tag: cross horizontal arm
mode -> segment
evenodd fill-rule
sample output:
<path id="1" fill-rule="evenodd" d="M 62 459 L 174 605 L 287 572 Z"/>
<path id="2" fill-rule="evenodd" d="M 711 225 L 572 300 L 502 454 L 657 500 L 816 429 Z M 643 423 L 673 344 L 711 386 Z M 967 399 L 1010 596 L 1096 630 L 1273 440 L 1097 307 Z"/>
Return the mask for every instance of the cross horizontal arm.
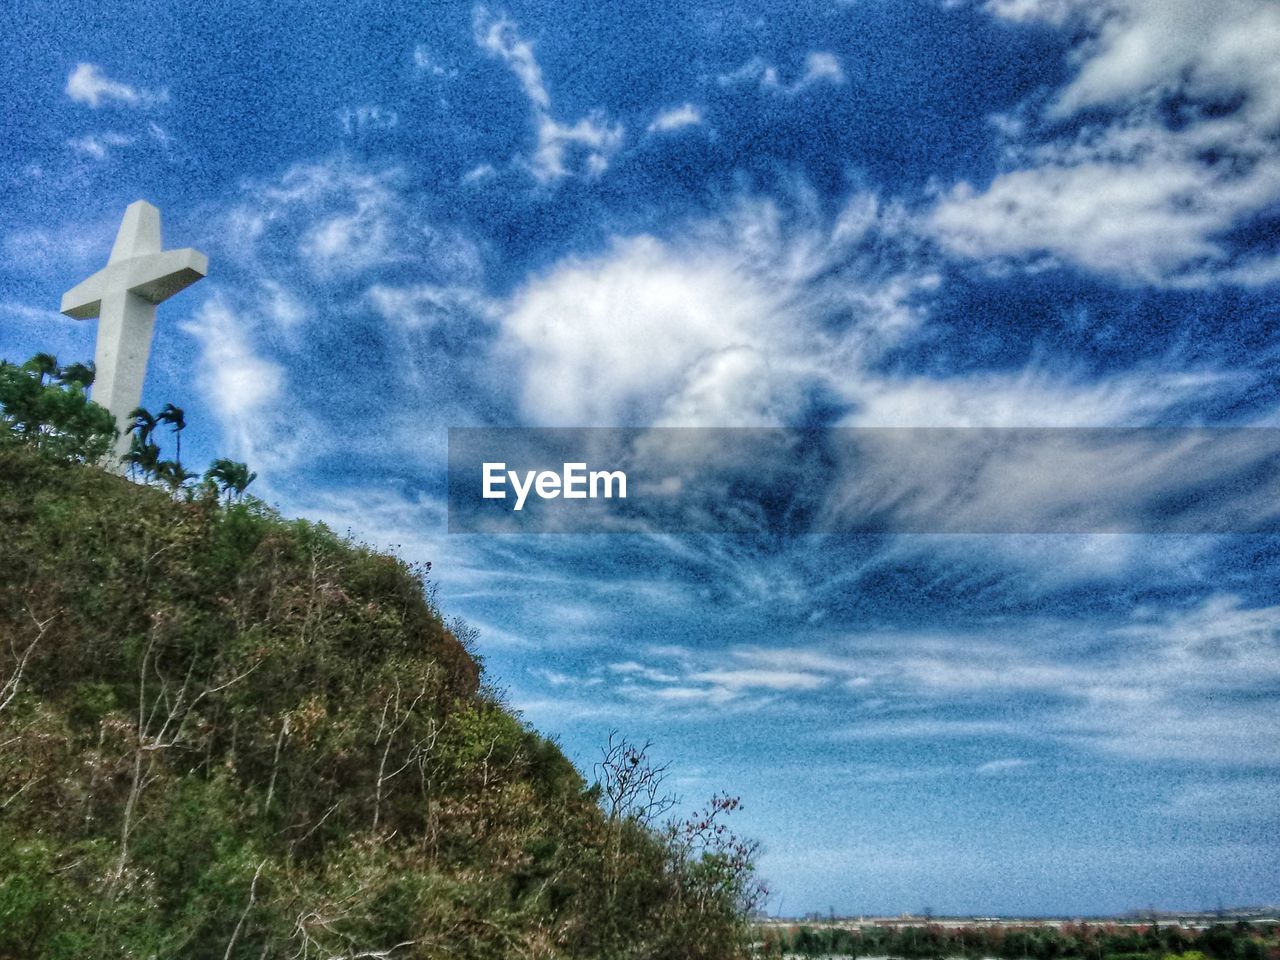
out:
<path id="1" fill-rule="evenodd" d="M 160 303 L 204 277 L 208 269 L 207 257 L 192 247 L 134 257 L 112 263 L 63 294 L 60 312 L 75 319 L 88 319 L 99 316 L 103 295 L 125 290 L 153 304 Z"/>

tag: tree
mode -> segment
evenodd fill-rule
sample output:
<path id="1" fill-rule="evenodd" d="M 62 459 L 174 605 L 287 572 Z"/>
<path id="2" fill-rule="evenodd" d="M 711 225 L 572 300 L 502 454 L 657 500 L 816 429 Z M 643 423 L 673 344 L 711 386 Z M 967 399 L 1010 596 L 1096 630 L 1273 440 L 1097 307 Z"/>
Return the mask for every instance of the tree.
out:
<path id="1" fill-rule="evenodd" d="M 39 354 L 20 366 L 0 361 L 0 439 L 9 438 L 29 443 L 60 459 L 93 462 L 105 457 L 116 437 L 115 421 L 106 409 L 88 399 L 85 392 L 85 369 L 62 368 L 66 376 L 58 375 L 57 359 L 47 354 Z"/>
<path id="2" fill-rule="evenodd" d="M 250 472 L 246 464 L 223 458 L 214 461 L 204 475 L 204 480 L 213 483 L 222 494 L 226 496 L 229 502 L 233 493 L 238 501 L 242 498 L 246 489 L 258 475 L 254 472 Z"/>
<path id="3" fill-rule="evenodd" d="M 677 797 L 662 790 L 669 764 L 654 765 L 648 755 L 652 742 L 648 741 L 638 746 L 619 736 L 618 730 L 610 731 L 607 743 L 602 749 L 602 759 L 594 766 L 603 809 L 610 822 L 622 819 L 632 819 L 647 827 L 652 825 L 675 805 Z"/>
<path id="4" fill-rule="evenodd" d="M 56 357 L 47 353 L 37 353 L 24 364 L 22 368 L 37 374 L 39 383 L 43 386 L 46 378 L 52 379 L 56 377 L 58 370 L 58 365 Z"/>
<path id="5" fill-rule="evenodd" d="M 176 445 L 175 460 L 181 462 L 181 434 L 186 426 L 184 410 L 171 403 L 166 403 L 154 420 L 158 423 L 165 423 L 170 425 L 173 431 Z"/>
<path id="6" fill-rule="evenodd" d="M 143 479 L 158 475 L 160 460 L 160 448 L 148 439 L 143 440 L 141 436 L 134 436 L 130 448 L 122 460 L 129 466 L 131 475 L 135 472 L 141 473 Z"/>
<path id="7" fill-rule="evenodd" d="M 126 432 L 131 434 L 135 434 L 139 442 L 144 446 L 148 444 L 157 424 L 157 418 L 144 407 L 136 407 L 128 414 L 128 418 L 131 422 Z"/>
<path id="8" fill-rule="evenodd" d="M 176 493 L 189 480 L 194 478 L 197 474 L 186 471 L 178 460 L 163 460 L 155 464 L 154 471 L 157 478 L 169 488 L 171 492 Z M 159 450 L 153 444 L 152 449 Z"/>
<path id="9" fill-rule="evenodd" d="M 93 363 L 87 364 L 79 362 L 74 362 L 58 369 L 57 379 L 60 384 L 66 386 L 77 385 L 81 388 L 86 390 L 91 387 L 96 377 L 96 371 Z"/>

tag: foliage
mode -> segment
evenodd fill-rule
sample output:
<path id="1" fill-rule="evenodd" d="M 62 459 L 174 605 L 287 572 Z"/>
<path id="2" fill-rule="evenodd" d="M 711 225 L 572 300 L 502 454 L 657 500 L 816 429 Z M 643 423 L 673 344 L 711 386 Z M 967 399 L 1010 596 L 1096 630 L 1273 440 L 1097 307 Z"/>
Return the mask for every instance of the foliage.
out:
<path id="1" fill-rule="evenodd" d="M 85 395 L 94 380 L 93 366 L 75 362 L 61 367 L 51 354 L 38 354 L 20 366 L 0 360 L 0 442 L 25 442 L 56 458 L 87 463 L 103 463 L 112 450 L 118 431 L 110 413 Z M 168 402 L 157 415 L 140 406 L 129 413 L 130 448 L 122 458 L 132 478 L 155 482 L 175 495 L 218 494 L 239 500 L 256 477 L 245 464 L 223 458 L 215 460 L 203 476 L 203 485 L 192 489 L 187 484 L 198 476 L 181 464 L 181 438 L 187 424 L 184 410 Z M 155 432 L 161 425 L 169 425 L 175 445 L 175 457 L 164 460 Z"/>
<path id="2" fill-rule="evenodd" d="M 417 958 L 596 957 L 665 959 L 744 956 L 751 850 L 717 828 L 732 804 L 721 800 L 691 829 L 634 815 L 635 803 L 606 810 L 560 750 L 504 708 L 466 648 L 427 599 L 426 571 L 339 538 L 322 526 L 284 519 L 243 493 L 252 475 L 226 469 L 209 478 L 224 495 L 180 497 L 85 465 L 97 449 L 25 436 L 29 421 L 39 438 L 81 436 L 4 402 L 10 441 L 0 445 L 0 784 L 0 958 Z M 4 367 L 6 382 L 25 398 L 33 370 Z M 138 415 L 141 448 L 160 425 Z M 643 750 L 623 750 L 628 767 L 648 766 Z"/>
<path id="3" fill-rule="evenodd" d="M 33 445 L 53 457 L 84 462 L 97 462 L 110 450 L 116 436 L 115 423 L 106 409 L 87 399 L 86 391 L 93 381 L 92 369 L 80 363 L 59 367 L 55 358 L 47 354 L 38 354 L 20 366 L 0 360 L 0 443 L 20 441 Z"/>
<path id="4" fill-rule="evenodd" d="M 1085 960 L 1266 960 L 1280 956 L 1280 930 L 1274 925 L 1263 926 L 1214 924 L 1206 928 L 1184 927 L 1177 924 L 1121 925 L 1113 923 L 1048 925 L 988 924 L 969 926 L 942 925 L 848 926 L 834 922 L 821 926 L 767 926 L 761 929 L 762 956 L 842 957 L 941 958 L 1002 958 L 1006 960 L 1056 960 L 1063 957 Z"/>

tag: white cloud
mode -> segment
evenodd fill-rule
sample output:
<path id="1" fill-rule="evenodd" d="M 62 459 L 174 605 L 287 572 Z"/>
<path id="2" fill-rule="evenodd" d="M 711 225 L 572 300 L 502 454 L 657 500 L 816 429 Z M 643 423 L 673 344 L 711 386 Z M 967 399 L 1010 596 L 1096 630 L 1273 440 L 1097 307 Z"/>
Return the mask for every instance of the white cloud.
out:
<path id="1" fill-rule="evenodd" d="M 278 326 L 285 329 L 296 327 L 307 318 L 307 309 L 291 291 L 275 280 L 262 280 L 262 299 L 265 305 L 266 315 Z"/>
<path id="2" fill-rule="evenodd" d="M 454 68 L 447 68 L 438 62 L 427 47 L 420 45 L 415 47 L 413 56 L 414 64 L 417 69 L 438 78 L 452 78 L 457 76 L 458 71 Z"/>
<path id="3" fill-rule="evenodd" d="M 793 338 L 782 330 L 783 303 L 720 252 L 676 251 L 648 236 L 617 241 L 605 256 L 592 260 L 570 260 L 518 291 L 503 318 L 503 350 L 516 357 L 523 379 L 521 405 L 533 421 L 549 425 L 605 425 L 654 421 L 715 422 L 728 427 L 746 421 L 776 421 L 770 380 L 754 380 L 763 365 L 779 372 L 785 364 L 765 359 L 770 343 Z"/>
<path id="4" fill-rule="evenodd" d="M 372 172 L 339 162 L 295 165 L 276 182 L 260 184 L 227 214 L 226 235 L 233 241 L 233 252 L 253 261 L 264 255 L 278 262 L 283 246 L 293 247 L 299 260 L 312 272 L 319 275 L 351 273 L 408 257 L 419 251 L 424 237 L 405 221 L 407 212 L 398 189 L 399 173 L 395 170 Z M 258 246 L 271 233 L 273 242 L 269 255 Z"/>
<path id="5" fill-rule="evenodd" d="M 98 222 L 86 225 L 73 223 L 52 228 L 40 227 L 18 229 L 6 234 L 3 240 L 4 255 L 11 267 L 42 275 L 47 274 L 50 263 L 60 263 L 77 272 L 85 271 L 92 272 L 101 266 L 104 249 L 110 249 L 112 239 L 119 225 L 118 215 L 113 215 Z"/>
<path id="6" fill-rule="evenodd" d="M 74 152 L 98 161 L 107 159 L 113 150 L 133 144 L 133 138 L 113 131 L 100 134 L 91 134 L 68 140 L 67 144 Z"/>
<path id="7" fill-rule="evenodd" d="M 504 348 L 517 358 L 523 379 L 522 407 L 536 422 L 551 425 L 599 425 L 654 421 L 668 398 L 684 396 L 691 382 L 715 377 L 715 370 L 698 364 L 728 348 L 758 349 L 780 304 L 764 289 L 739 272 L 729 259 L 712 254 L 697 257 L 674 251 L 649 236 L 616 242 L 605 256 L 591 260 L 568 260 L 516 293 L 503 320 Z M 706 385 L 694 388 L 717 397 Z"/>
<path id="8" fill-rule="evenodd" d="M 1139 427 L 1160 421 L 1190 402 L 1224 396 L 1243 381 L 1211 368 L 1168 373 L 1166 364 L 1097 376 L 1046 368 L 941 378 L 897 376 L 875 369 L 882 354 L 920 329 L 939 280 L 902 212 L 868 194 L 857 194 L 833 219 L 812 215 L 802 199 L 790 206 L 746 197 L 717 218 L 692 223 L 666 242 L 647 236 L 617 238 L 602 255 L 569 258 L 525 283 L 500 309 L 499 354 L 514 369 L 522 409 L 531 423 L 550 425 L 653 425 L 758 426 L 790 423 L 815 388 L 841 399 L 850 407 L 845 426 Z"/>
<path id="9" fill-rule="evenodd" d="M 1036 118 L 1034 126 L 1051 130 L 1063 120 L 1086 117 L 1078 133 L 1034 141 L 1025 122 L 1005 123 L 1011 167 L 981 189 L 962 182 L 943 195 L 927 224 L 950 251 L 967 257 L 1009 259 L 1022 264 L 1070 263 L 1135 282 L 1198 285 L 1216 282 L 1267 283 L 1280 276 L 1280 265 L 1272 251 L 1253 256 L 1236 254 L 1222 238 L 1232 228 L 1280 200 L 1280 8 L 1268 0 L 1232 0 L 1209 7 L 1191 0 L 1110 0 L 1104 4 L 1074 0 L 994 0 L 986 5 L 991 14 L 1018 22 L 1038 20 L 1082 31 L 1089 38 L 1077 48 L 1075 75 Z M 1178 122 L 1169 122 L 1169 110 L 1181 111 Z M 1081 112 L 1102 110 L 1102 120 Z"/>
<path id="10" fill-rule="evenodd" d="M 668 684 L 677 682 L 679 678 L 674 674 L 661 670 L 646 666 L 635 661 L 625 661 L 611 664 L 608 669 L 614 673 L 632 677 L 636 677 L 656 683 Z"/>
<path id="11" fill-rule="evenodd" d="M 744 83 L 755 83 L 762 89 L 790 95 L 796 95 L 813 86 L 825 83 L 839 86 L 847 81 L 839 59 L 832 52 L 814 51 L 806 54 L 803 73 L 790 83 L 783 83 L 776 67 L 768 63 L 758 56 L 753 57 L 737 68 L 718 77 L 721 86 L 733 86 Z"/>
<path id="12" fill-rule="evenodd" d="M 851 386 L 848 394 L 857 407 L 844 421 L 846 425 L 864 427 L 1075 427 L 1146 426 L 1179 404 L 1198 399 L 1202 401 L 1240 383 L 1239 378 L 1209 371 L 1172 373 L 1142 369 L 1087 379 L 1060 372 L 1030 368 L 1010 373 L 987 373 L 949 379 L 921 377 L 868 377 Z"/>
<path id="13" fill-rule="evenodd" d="M 165 91 L 156 92 L 134 87 L 125 83 L 109 79 L 102 73 L 101 68 L 94 64 L 81 62 L 69 74 L 64 93 L 74 101 L 86 104 L 93 109 L 112 101 L 132 106 L 145 106 L 166 101 L 169 97 Z"/>
<path id="14" fill-rule="evenodd" d="M 703 119 L 701 111 L 694 105 L 685 102 L 685 104 L 662 111 L 655 118 L 648 127 L 649 132 L 665 133 L 702 123 Z"/>
<path id="15" fill-rule="evenodd" d="M 343 109 L 337 113 L 338 119 L 344 133 L 349 136 L 376 130 L 392 130 L 399 124 L 398 112 L 375 105 L 362 105 Z"/>
<path id="16" fill-rule="evenodd" d="M 1168 817 L 1216 822 L 1243 822 L 1274 821 L 1280 814 L 1275 802 L 1280 789 L 1280 784 L 1266 779 L 1251 779 L 1236 781 L 1213 781 L 1186 785 L 1175 790 L 1166 802 L 1156 808 L 1156 812 Z"/>
<path id="17" fill-rule="evenodd" d="M 160 125 L 153 121 L 148 121 L 147 128 L 149 135 L 157 142 L 166 148 L 171 148 L 174 144 L 174 137 Z"/>
<path id="18" fill-rule="evenodd" d="M 290 432 L 273 430 L 270 420 L 263 416 L 281 397 L 285 379 L 283 369 L 276 363 L 266 358 L 256 349 L 245 321 L 222 300 L 216 296 L 205 301 L 193 318 L 182 325 L 182 329 L 196 339 L 200 346 L 199 384 L 216 414 L 226 436 L 232 441 L 238 454 L 247 457 L 254 465 L 279 463 L 283 450 L 275 449 L 279 440 L 282 447 Z"/>
<path id="19" fill-rule="evenodd" d="M 532 169 L 538 180 L 551 181 L 571 174 L 576 155 L 581 154 L 585 157 L 580 162 L 581 171 L 588 177 L 597 177 L 607 169 L 610 158 L 620 147 L 622 142 L 622 126 L 608 122 L 602 111 L 595 111 L 570 126 L 545 115 L 538 116 L 536 122 L 538 143 L 532 159 Z"/>
<path id="20" fill-rule="evenodd" d="M 715 669 L 692 674 L 691 679 L 732 690 L 764 689 L 779 691 L 809 691 L 824 686 L 829 682 L 829 678 L 818 674 L 796 670 L 770 669 Z"/>
<path id="21" fill-rule="evenodd" d="M 1178 611 L 1156 614 L 1139 608 L 1126 620 L 1108 625 L 1085 620 L 1034 618 L 1015 625 L 982 623 L 938 632 L 883 631 L 855 634 L 812 647 L 741 647 L 711 651 L 678 650 L 680 673 L 639 660 L 623 664 L 627 696 L 704 703 L 737 702 L 751 690 L 770 691 L 770 699 L 752 701 L 753 708 L 797 709 L 823 698 L 813 709 L 828 715 L 834 698 L 851 723 L 818 734 L 837 741 L 951 740 L 975 743 L 1022 740 L 1144 760 L 1177 759 L 1212 767 L 1280 763 L 1280 746 L 1273 737 L 1280 710 L 1275 693 L 1280 676 L 1280 607 L 1251 607 L 1234 597 L 1218 593 Z M 1005 748 L 992 759 L 976 765 L 973 772 L 989 776 L 1029 769 L 1036 762 Z"/>
<path id="22" fill-rule="evenodd" d="M 206 367 L 208 392 L 220 413 L 230 420 L 249 416 L 279 396 L 283 382 L 283 373 L 277 365 L 259 356 L 252 348 L 240 321 L 228 307 L 216 299 L 210 299 L 183 328 L 200 342 Z"/>
<path id="23" fill-rule="evenodd" d="M 1194 0 L 1114 0 L 1099 4 L 1077 0 L 1066 14 L 1061 2 L 1048 5 L 1048 19 L 1060 23 L 1075 16 L 1092 29 L 1095 36 L 1075 78 L 1059 93 L 1054 111 L 1065 116 L 1090 107 L 1115 104 L 1153 93 L 1183 92 L 1195 98 L 1245 94 L 1244 111 L 1262 124 L 1271 126 L 1280 121 L 1280 10 L 1270 0 L 1221 0 L 1210 8 Z"/>
<path id="24" fill-rule="evenodd" d="M 573 123 L 566 123 L 554 118 L 551 100 L 531 43 L 521 37 L 513 21 L 491 14 L 485 7 L 476 7 L 474 26 L 476 43 L 486 52 L 501 59 L 516 76 L 531 106 L 536 136 L 536 146 L 529 162 L 530 171 L 539 181 L 549 182 L 574 174 L 590 177 L 599 176 L 607 169 L 610 159 L 622 145 L 623 129 L 621 125 L 609 121 L 602 110 L 595 110 Z"/>
<path id="25" fill-rule="evenodd" d="M 803 200 L 789 213 L 772 201 L 743 199 L 721 217 L 690 224 L 678 239 L 664 242 L 648 235 L 616 239 L 602 255 L 567 259 L 522 286 L 503 307 L 499 353 L 517 372 L 521 406 L 531 423 L 548 425 L 614 425 L 632 423 L 672 425 L 741 426 L 785 424 L 804 406 L 808 389 L 822 384 L 843 395 L 857 380 L 863 365 L 921 321 L 911 299 L 932 287 L 935 278 L 895 245 L 896 214 L 872 200 L 830 222 L 812 212 Z M 836 329 L 824 322 L 833 314 L 847 319 Z"/>
<path id="26" fill-rule="evenodd" d="M 1035 761 L 1019 758 L 1004 758 L 983 763 L 976 768 L 976 772 L 981 775 L 997 775 L 1025 768 L 1032 765 Z"/>
<path id="27" fill-rule="evenodd" d="M 530 668 L 529 672 L 533 675 L 538 677 L 552 687 L 560 687 L 571 686 L 578 687 L 587 685 L 578 677 L 543 668 Z"/>
<path id="28" fill-rule="evenodd" d="M 483 182 L 492 178 L 496 173 L 495 169 L 491 164 L 485 163 L 476 166 L 463 175 L 461 182 L 465 184 L 474 184 Z"/>
<path id="29" fill-rule="evenodd" d="M 839 60 L 835 55 L 828 52 L 810 52 L 805 58 L 805 72 L 794 88 L 799 89 L 821 82 L 826 82 L 838 85 L 846 82 L 846 78 Z"/>
<path id="30" fill-rule="evenodd" d="M 0 311 L 21 321 L 46 325 L 53 325 L 64 319 L 63 315 L 53 309 L 35 307 L 9 300 L 0 302 Z"/>
<path id="31" fill-rule="evenodd" d="M 534 55 L 532 44 L 519 36 L 515 23 L 502 17 L 494 17 L 485 7 L 478 7 L 475 12 L 475 24 L 476 42 L 486 51 L 501 58 L 515 74 L 533 106 L 544 111 L 550 110 L 551 102 L 542 77 L 541 69 Z"/>
<path id="32" fill-rule="evenodd" d="M 1004 19 L 1019 22 L 1026 22 L 1040 20 L 1056 25 L 1061 25 L 1071 16 L 1081 12 L 1082 4 L 1077 0 L 987 0 L 984 7 L 994 15 Z"/>
<path id="33" fill-rule="evenodd" d="M 376 284 L 369 288 L 368 295 L 375 310 L 388 321 L 409 329 L 450 327 L 456 325 L 459 317 L 463 318 L 469 330 L 458 330 L 459 334 L 476 334 L 478 325 L 486 325 L 492 321 L 495 309 L 492 303 L 472 289 L 465 287 L 422 284 L 409 287 L 394 287 L 382 284 Z"/>

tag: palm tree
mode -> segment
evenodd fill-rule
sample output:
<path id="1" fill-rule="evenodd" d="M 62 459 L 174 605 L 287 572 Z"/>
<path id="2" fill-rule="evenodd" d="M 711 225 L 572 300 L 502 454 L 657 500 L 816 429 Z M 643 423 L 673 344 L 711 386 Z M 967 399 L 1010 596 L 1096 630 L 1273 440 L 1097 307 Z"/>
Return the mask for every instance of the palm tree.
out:
<path id="1" fill-rule="evenodd" d="M 221 492 L 226 495 L 229 503 L 233 492 L 237 500 L 242 498 L 245 490 L 257 476 L 255 472 L 250 472 L 246 464 L 223 458 L 214 461 L 204 475 L 204 479 L 215 484 Z"/>
<path id="2" fill-rule="evenodd" d="M 156 477 L 167 485 L 172 493 L 175 493 L 188 481 L 197 475 L 185 470 L 177 460 L 164 460 L 156 463 L 154 470 Z"/>
<path id="3" fill-rule="evenodd" d="M 143 407 L 137 407 L 128 414 L 128 419 L 132 421 L 127 429 L 127 433 L 136 433 L 139 443 L 144 447 L 150 444 L 150 438 L 157 424 L 157 418 Z"/>
<path id="4" fill-rule="evenodd" d="M 166 403 L 155 419 L 156 423 L 167 423 L 173 428 L 176 446 L 175 460 L 180 463 L 181 457 L 181 433 L 186 427 L 184 411 L 171 403 Z"/>
<path id="5" fill-rule="evenodd" d="M 76 362 L 60 368 L 57 373 L 57 378 L 60 384 L 65 385 L 77 384 L 83 389 L 87 389 L 93 384 L 96 373 L 94 363 L 87 364 Z"/>
<path id="6" fill-rule="evenodd" d="M 56 357 L 47 353 L 37 353 L 23 364 L 23 368 L 38 374 L 39 382 L 43 387 L 46 376 L 51 379 L 57 375 L 58 367 Z"/>
<path id="7" fill-rule="evenodd" d="M 131 474 L 136 470 L 141 472 L 144 479 L 153 475 L 158 476 L 160 462 L 159 457 L 160 451 L 158 446 L 148 440 L 143 440 L 135 436 L 128 452 L 122 459 L 129 466 Z"/>

